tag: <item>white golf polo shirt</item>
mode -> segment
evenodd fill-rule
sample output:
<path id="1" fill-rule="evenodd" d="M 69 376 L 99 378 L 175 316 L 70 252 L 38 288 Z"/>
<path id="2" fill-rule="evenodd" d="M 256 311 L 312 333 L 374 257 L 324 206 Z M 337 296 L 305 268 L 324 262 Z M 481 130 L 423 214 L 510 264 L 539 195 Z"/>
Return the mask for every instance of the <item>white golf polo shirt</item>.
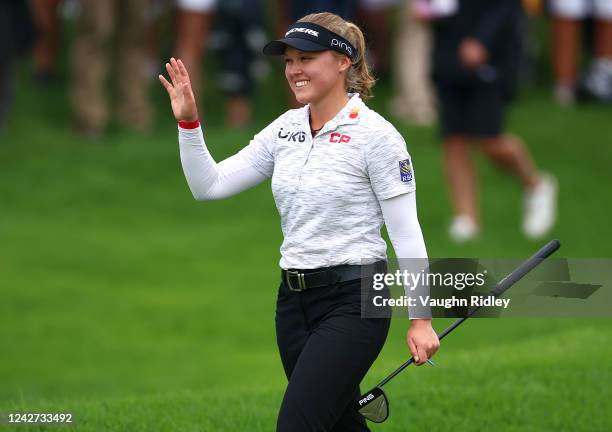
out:
<path id="1" fill-rule="evenodd" d="M 361 264 L 363 259 L 386 259 L 386 244 L 380 233 L 384 218 L 378 201 L 415 191 L 415 180 L 412 166 L 404 139 L 389 122 L 365 105 L 357 94 L 353 94 L 345 107 L 313 138 L 310 131 L 308 106 L 286 112 L 262 131 L 239 153 L 261 174 L 272 179 L 272 191 L 280 215 L 283 235 L 280 266 L 285 269 L 307 269 L 346 264 Z"/>

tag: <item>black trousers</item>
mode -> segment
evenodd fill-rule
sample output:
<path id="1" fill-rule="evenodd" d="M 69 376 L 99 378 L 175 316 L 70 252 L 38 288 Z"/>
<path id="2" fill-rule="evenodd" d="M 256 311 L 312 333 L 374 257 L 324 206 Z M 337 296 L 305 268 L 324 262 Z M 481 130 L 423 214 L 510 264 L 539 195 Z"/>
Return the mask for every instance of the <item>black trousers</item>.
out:
<path id="1" fill-rule="evenodd" d="M 360 395 L 359 384 L 382 349 L 388 333 L 390 322 L 389 318 L 361 318 L 361 280 L 356 280 L 298 292 L 290 291 L 283 281 L 279 288 L 276 312 L 276 335 L 281 358 L 288 382 L 277 421 L 277 432 L 324 431 L 340 432 L 369 431 L 364 418 L 354 409 L 352 404 Z"/>

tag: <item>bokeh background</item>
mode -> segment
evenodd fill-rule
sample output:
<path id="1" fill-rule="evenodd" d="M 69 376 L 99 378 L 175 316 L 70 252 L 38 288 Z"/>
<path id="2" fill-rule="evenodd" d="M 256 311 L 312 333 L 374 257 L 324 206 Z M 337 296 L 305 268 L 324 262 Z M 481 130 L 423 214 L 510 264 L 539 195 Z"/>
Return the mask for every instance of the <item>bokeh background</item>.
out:
<path id="1" fill-rule="evenodd" d="M 216 202 L 196 202 L 190 195 L 179 164 L 176 126 L 165 92 L 156 79 L 170 55 L 192 56 L 197 72 L 200 109 L 208 147 L 218 161 L 237 152 L 257 132 L 292 105 L 280 63 L 260 57 L 261 44 L 291 21 L 295 6 L 281 1 L 247 2 L 237 9 L 220 4 L 196 11 L 167 2 L 135 2 L 136 13 L 117 10 L 117 21 L 100 32 L 108 32 L 107 74 L 91 72 L 100 66 L 100 55 L 84 43 L 98 31 L 79 24 L 88 1 L 2 2 L 2 86 L 0 140 L 0 412 L 74 412 L 78 430 L 272 431 L 286 382 L 274 339 L 274 307 L 279 278 L 280 224 L 268 182 L 233 198 Z M 611 431 L 612 323 L 609 319 L 514 319 L 474 319 L 444 341 L 436 359 L 438 367 L 411 368 L 386 387 L 391 400 L 391 419 L 372 430 Z M 557 176 L 560 186 L 558 223 L 549 237 L 561 239 L 560 257 L 611 257 L 612 107 L 603 88 L 588 86 L 594 68 L 597 19 L 557 20 L 545 3 L 525 0 L 524 41 L 516 95 L 508 114 L 507 129 L 522 136 L 540 165 Z M 517 183 L 479 157 L 483 230 L 478 240 L 458 245 L 446 234 L 451 212 L 443 177 L 440 142 L 434 115 L 401 107 L 401 77 L 393 53 L 410 7 L 399 1 L 353 3 L 355 18 L 366 30 L 378 83 L 370 106 L 389 118 L 407 140 L 418 180 L 419 215 L 430 257 L 527 257 L 545 242 L 528 240 L 520 232 L 522 190 Z M 410 356 L 404 341 L 408 320 L 395 319 L 385 348 L 363 383 L 364 391 Z M 574 69 L 561 73 L 555 59 L 578 47 L 582 51 Z M 584 37 L 576 45 L 560 42 L 555 32 L 564 26 Z M 82 95 L 86 86 L 102 86 L 105 103 Z M 131 30 L 138 43 L 117 41 Z M 434 327 L 441 331 L 449 322 L 435 319 Z M 143 94 L 125 96 L 142 84 Z"/>

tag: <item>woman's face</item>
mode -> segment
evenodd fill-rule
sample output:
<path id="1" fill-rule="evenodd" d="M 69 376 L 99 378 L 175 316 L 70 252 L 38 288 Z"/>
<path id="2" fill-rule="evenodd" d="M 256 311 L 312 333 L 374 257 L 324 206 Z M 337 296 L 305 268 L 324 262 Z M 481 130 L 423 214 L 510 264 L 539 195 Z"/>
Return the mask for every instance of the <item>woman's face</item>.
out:
<path id="1" fill-rule="evenodd" d="M 298 102 L 303 104 L 310 103 L 317 103 L 330 93 L 345 92 L 345 80 L 346 72 L 351 63 L 348 57 L 336 54 L 329 50 L 318 52 L 304 52 L 287 46 L 284 54 L 285 68 L 285 76 Z"/>

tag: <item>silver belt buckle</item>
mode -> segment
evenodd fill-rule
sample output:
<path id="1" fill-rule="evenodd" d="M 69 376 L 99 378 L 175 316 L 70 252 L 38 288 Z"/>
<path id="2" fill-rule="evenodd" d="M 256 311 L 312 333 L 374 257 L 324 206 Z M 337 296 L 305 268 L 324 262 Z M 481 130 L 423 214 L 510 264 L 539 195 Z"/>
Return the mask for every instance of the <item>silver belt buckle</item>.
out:
<path id="1" fill-rule="evenodd" d="M 297 271 L 287 270 L 286 273 L 287 274 L 286 281 L 289 289 L 296 292 L 303 291 L 306 287 L 305 285 L 304 274 Z M 297 278 L 298 284 L 298 288 L 294 288 L 291 283 L 291 280 L 289 276 L 296 276 Z"/>

